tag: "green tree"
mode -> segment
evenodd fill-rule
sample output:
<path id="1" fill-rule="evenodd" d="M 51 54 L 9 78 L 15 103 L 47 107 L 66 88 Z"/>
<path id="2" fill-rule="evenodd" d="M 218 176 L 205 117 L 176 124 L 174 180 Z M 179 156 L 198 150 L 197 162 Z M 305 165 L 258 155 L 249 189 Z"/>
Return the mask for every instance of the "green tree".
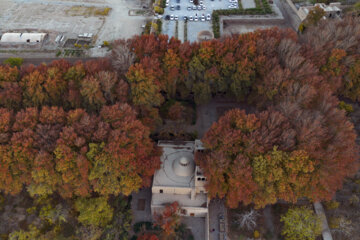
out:
<path id="1" fill-rule="evenodd" d="M 106 197 L 100 197 L 96 198 L 78 198 L 75 202 L 75 209 L 79 212 L 78 221 L 85 225 L 89 225 L 105 227 L 112 219 L 113 215 L 113 208 L 109 205 Z"/>
<path id="2" fill-rule="evenodd" d="M 13 67 L 20 67 L 23 63 L 24 62 L 23 58 L 11 57 L 13 58 L 9 58 L 3 61 L 4 64 L 8 64 Z"/>
<path id="3" fill-rule="evenodd" d="M 285 215 L 281 216 L 281 222 L 285 223 L 282 231 L 282 235 L 284 235 L 286 240 L 315 240 L 317 236 L 321 235 L 321 220 L 311 209 L 304 207 L 295 207 L 297 208 L 292 208 L 288 210 L 288 211 Z"/>

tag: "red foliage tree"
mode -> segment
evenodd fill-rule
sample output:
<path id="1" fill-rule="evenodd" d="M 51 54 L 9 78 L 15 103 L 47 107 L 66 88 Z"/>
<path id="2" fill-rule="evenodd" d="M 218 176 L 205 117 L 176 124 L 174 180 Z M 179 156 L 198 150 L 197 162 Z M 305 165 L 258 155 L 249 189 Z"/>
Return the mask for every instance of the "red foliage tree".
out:
<path id="1" fill-rule="evenodd" d="M 179 214 L 178 216 L 179 206 L 178 202 L 174 202 L 171 204 L 169 204 L 165 206 L 164 210 L 160 213 L 155 213 L 154 216 L 155 226 L 159 226 L 163 231 L 164 235 L 168 237 L 169 236 L 173 235 L 175 232 L 175 230 L 179 223 L 180 219 Z"/>

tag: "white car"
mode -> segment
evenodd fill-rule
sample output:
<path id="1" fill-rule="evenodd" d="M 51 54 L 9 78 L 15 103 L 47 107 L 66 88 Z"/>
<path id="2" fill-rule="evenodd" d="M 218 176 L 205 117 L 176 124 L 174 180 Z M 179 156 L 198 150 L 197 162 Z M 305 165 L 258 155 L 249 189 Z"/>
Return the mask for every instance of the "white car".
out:
<path id="1" fill-rule="evenodd" d="M 197 10 L 201 10 L 202 8 L 202 6 L 198 5 L 197 8 Z"/>
<path id="2" fill-rule="evenodd" d="M 204 4 L 202 7 L 203 10 L 206 10 L 206 6 Z"/>
<path id="3" fill-rule="evenodd" d="M 204 22 L 205 20 L 205 16 L 201 16 L 201 21 Z"/>
<path id="4" fill-rule="evenodd" d="M 206 19 L 208 21 L 212 20 L 211 19 L 211 15 L 209 14 L 207 14 Z"/>
<path id="5" fill-rule="evenodd" d="M 166 4 L 166 7 L 169 6 L 169 2 L 166 2 L 165 6 Z"/>
<path id="6" fill-rule="evenodd" d="M 198 21 L 198 17 L 196 15 L 194 18 L 194 21 Z"/>
<path id="7" fill-rule="evenodd" d="M 174 15 L 170 15 L 170 20 L 174 20 Z"/>
<path id="8" fill-rule="evenodd" d="M 176 16 L 175 14 L 174 19 L 174 20 L 178 20 L 179 19 L 177 14 Z"/>
<path id="9" fill-rule="evenodd" d="M 201 1 L 200 0 L 199 5 L 203 5 L 203 1 Z"/>
<path id="10" fill-rule="evenodd" d="M 193 0 L 189 0 L 190 3 L 193 3 Z"/>
<path id="11" fill-rule="evenodd" d="M 190 16 L 189 19 L 189 21 L 193 21 L 193 16 Z"/>

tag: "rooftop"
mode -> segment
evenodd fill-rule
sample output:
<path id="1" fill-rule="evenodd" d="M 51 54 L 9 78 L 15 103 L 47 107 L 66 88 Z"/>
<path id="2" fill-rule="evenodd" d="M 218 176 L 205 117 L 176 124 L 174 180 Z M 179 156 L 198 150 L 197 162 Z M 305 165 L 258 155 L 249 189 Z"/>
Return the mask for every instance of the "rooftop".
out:
<path id="1" fill-rule="evenodd" d="M 196 194 L 194 199 L 190 199 L 190 195 L 174 194 L 154 193 L 152 195 L 152 205 L 163 205 L 169 203 L 175 202 L 176 201 L 178 202 L 180 206 L 192 207 L 196 207 L 207 208 L 207 195 L 204 193 Z"/>

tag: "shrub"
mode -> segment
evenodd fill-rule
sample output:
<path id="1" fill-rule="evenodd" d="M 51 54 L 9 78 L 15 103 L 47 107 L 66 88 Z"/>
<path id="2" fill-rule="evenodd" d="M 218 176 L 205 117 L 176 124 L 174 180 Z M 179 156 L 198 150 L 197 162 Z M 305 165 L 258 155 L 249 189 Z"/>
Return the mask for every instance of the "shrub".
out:
<path id="1" fill-rule="evenodd" d="M 7 64 L 13 67 L 15 66 L 20 67 L 23 63 L 24 59 L 23 61 L 23 58 L 11 57 L 13 58 L 9 58 L 3 61 L 4 64 Z"/>
<path id="2" fill-rule="evenodd" d="M 155 13 L 162 14 L 164 13 L 164 9 L 162 7 L 156 6 L 154 8 Z"/>
<path id="3" fill-rule="evenodd" d="M 315 240 L 317 236 L 321 235 L 321 221 L 319 217 L 314 214 L 313 210 L 306 207 L 297 207 L 289 209 L 285 215 L 281 216 L 281 220 L 284 224 L 282 231 L 282 235 L 284 235 L 286 240 Z"/>
<path id="4" fill-rule="evenodd" d="M 161 19 L 158 19 L 156 23 L 158 27 L 157 32 L 157 34 L 161 34 L 162 30 L 162 23 Z"/>
<path id="5" fill-rule="evenodd" d="M 347 104 L 343 101 L 340 101 L 339 104 L 339 108 L 346 111 L 346 113 L 352 113 L 354 111 L 352 106 L 351 104 Z"/>
<path id="6" fill-rule="evenodd" d="M 96 10 L 95 13 L 95 15 L 103 16 L 107 16 L 109 13 L 111 9 L 112 8 L 107 7 L 105 8 L 100 10 Z"/>
<path id="7" fill-rule="evenodd" d="M 56 57 L 59 57 L 62 53 L 61 49 L 60 51 L 59 49 L 56 54 Z"/>
<path id="8" fill-rule="evenodd" d="M 325 205 L 326 209 L 330 210 L 337 209 L 339 207 L 340 203 L 334 200 L 326 202 L 325 201 Z"/>
<path id="9" fill-rule="evenodd" d="M 255 230 L 253 234 L 254 238 L 256 239 L 260 238 L 260 235 L 259 231 Z"/>
<path id="10" fill-rule="evenodd" d="M 103 46 L 109 47 L 108 46 L 110 45 L 108 41 L 103 41 Z"/>

